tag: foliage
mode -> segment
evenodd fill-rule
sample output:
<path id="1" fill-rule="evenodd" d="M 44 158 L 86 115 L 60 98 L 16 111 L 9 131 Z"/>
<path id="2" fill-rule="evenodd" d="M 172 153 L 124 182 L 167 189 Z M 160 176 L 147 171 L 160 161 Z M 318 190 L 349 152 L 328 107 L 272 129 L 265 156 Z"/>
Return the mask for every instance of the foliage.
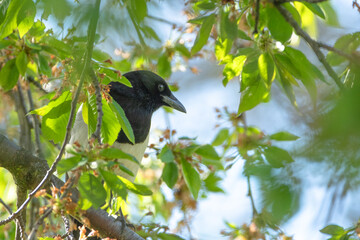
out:
<path id="1" fill-rule="evenodd" d="M 346 183 L 344 191 L 358 188 L 359 182 L 351 184 L 358 174 L 358 129 L 359 111 L 352 102 L 359 103 L 358 94 L 360 74 L 359 59 L 360 34 L 357 32 L 340 36 L 333 47 L 311 41 L 301 34 L 301 26 L 312 36 L 316 36 L 316 27 L 319 20 L 329 25 L 338 25 L 334 10 L 329 3 L 246 0 L 242 1 L 212 0 L 188 1 L 184 8 L 188 23 L 172 24 L 172 31 L 176 37 L 163 39 L 157 26 L 161 23 L 169 24 L 168 20 L 153 16 L 161 6 L 158 1 L 102 0 L 99 26 L 88 25 L 96 10 L 92 1 L 7 0 L 0 4 L 0 83 L 2 100 L 1 104 L 5 134 L 20 143 L 24 135 L 18 134 L 22 120 L 15 118 L 20 111 L 18 105 L 14 110 L 9 103 L 16 102 L 16 95 L 21 95 L 26 113 L 39 121 L 31 120 L 34 127 L 27 134 L 36 138 L 36 128 L 41 127 L 40 146 L 21 146 L 35 152 L 36 147 L 42 150 L 40 155 L 52 164 L 58 151 L 57 146 L 64 141 L 72 103 L 82 75 L 86 74 L 77 107 L 82 104 L 84 121 L 89 125 L 88 136 L 92 136 L 96 129 L 98 111 L 92 74 L 86 68 L 85 58 L 93 49 L 90 70 L 99 81 L 102 98 L 101 144 L 92 139 L 89 147 L 77 145 L 67 146 L 67 151 L 71 156 L 61 160 L 57 166 L 57 173 L 60 177 L 66 172 L 73 172 L 81 197 L 78 204 L 56 198 L 56 193 L 38 196 L 47 197 L 50 201 L 41 200 L 41 209 L 52 208 L 58 224 L 62 223 L 58 214 L 63 211 L 81 218 L 81 211 L 92 207 L 105 209 L 112 214 L 118 212 L 121 206 L 126 213 L 130 206 L 136 206 L 138 215 L 153 216 L 152 221 L 168 221 L 177 208 L 185 217 L 177 221 L 178 229 L 191 228 L 188 220 L 197 207 L 197 202 L 214 193 L 224 194 L 222 181 L 227 171 L 239 162 L 244 163 L 242 174 L 247 180 L 253 216 L 250 223 L 239 226 L 229 223 L 222 233 L 230 238 L 263 239 L 269 237 L 290 238 L 280 228 L 298 211 L 301 194 L 300 180 L 293 171 L 294 157 L 283 145 L 283 141 L 296 141 L 299 137 L 287 131 L 267 134 L 257 127 L 246 124 L 246 112 L 270 100 L 276 83 L 297 111 L 301 112 L 297 94 L 301 88 L 308 93 L 312 109 L 319 109 L 321 128 L 317 128 L 318 134 L 309 141 L 319 146 L 316 152 L 306 158 L 339 158 L 344 151 L 351 164 L 344 166 L 355 170 L 343 170 L 343 165 L 338 164 L 335 170 Z M 120 105 L 110 99 L 106 85 L 113 80 L 128 86 L 132 84 L 121 74 L 133 69 L 150 69 L 167 79 L 182 65 L 196 72 L 188 59 L 213 57 L 223 68 L 223 87 L 236 78 L 240 83 L 240 102 L 236 114 L 224 109 L 215 110 L 223 125 L 218 127 L 212 143 L 203 143 L 188 137 L 176 137 L 176 130 L 164 130 L 157 144 L 150 145 L 151 155 L 146 158 L 152 160 L 133 183 L 113 173 L 114 168 L 131 175 L 135 174 L 114 159 L 120 158 L 140 164 L 139 159 L 111 147 L 121 128 L 132 143 L 135 135 Z M 153 239 L 183 239 L 169 232 L 167 226 L 141 221 L 136 228 L 141 236 Z M 334 239 L 348 239 L 358 233 L 358 225 L 346 229 L 336 225 L 328 225 L 320 231 Z M 309 60 L 305 53 L 295 48 L 296 36 L 301 36 L 312 47 L 325 69 L 320 68 L 317 63 Z M 116 35 L 115 30 L 119 33 L 122 48 L 117 50 L 117 56 L 113 56 L 103 47 L 108 38 Z M 335 96 L 321 106 L 321 89 L 317 86 L 327 86 Z M 15 231 L 13 224 L 1 227 L 0 238 L 13 238 Z M 61 228 L 50 229 L 46 224 L 39 236 L 63 233 Z M 5 196 L 4 183 L 10 181 L 10 174 L 1 174 L 1 195 Z M 89 38 L 86 31 L 96 31 L 95 44 L 88 49 Z M 328 50 L 326 58 L 317 53 L 322 47 Z M 251 186 L 254 182 L 260 187 L 255 196 Z M 339 151 L 327 153 L 329 144 Z M 194 40 L 189 44 L 183 39 L 190 36 Z M 24 101 L 25 94 L 26 99 L 36 99 L 34 107 L 29 100 Z M 164 192 L 169 190 L 172 194 L 172 201 Z M 175 82 L 170 86 L 173 91 L 178 88 Z M 14 199 L 5 199 L 13 205 Z M 336 89 L 335 81 L 341 90 Z M 0 209 L 1 216 L 6 214 Z M 304 149 L 310 148 L 306 143 Z"/>

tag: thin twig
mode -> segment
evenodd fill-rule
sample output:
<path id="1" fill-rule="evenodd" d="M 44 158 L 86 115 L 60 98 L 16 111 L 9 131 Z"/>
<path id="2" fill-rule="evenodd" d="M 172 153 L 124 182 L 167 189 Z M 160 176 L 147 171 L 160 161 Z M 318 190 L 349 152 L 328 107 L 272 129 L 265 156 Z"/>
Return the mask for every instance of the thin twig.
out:
<path id="1" fill-rule="evenodd" d="M 41 91 L 42 91 L 42 92 L 47 94 L 48 92 L 43 88 L 39 82 L 35 81 L 36 80 L 32 77 L 31 76 L 27 77 L 27 80 L 35 86 Z"/>
<path id="2" fill-rule="evenodd" d="M 5 208 L 8 212 L 10 214 L 12 214 L 12 211 L 10 207 L 0 198 L 0 202 Z"/>
<path id="3" fill-rule="evenodd" d="M 253 218 L 259 213 L 257 212 L 255 204 L 252 193 L 250 180 L 250 176 L 247 176 L 248 192 L 247 196 L 248 195 L 249 196 L 251 203 L 253 214 Z"/>
<path id="4" fill-rule="evenodd" d="M 147 15 L 147 19 L 148 18 L 161 22 L 171 25 L 177 25 L 177 24 L 166 19 L 151 15 Z"/>
<path id="5" fill-rule="evenodd" d="M 279 4 L 275 4 L 275 6 L 285 19 L 294 29 L 297 35 L 301 36 L 310 46 L 311 47 L 321 63 L 323 64 L 326 70 L 329 75 L 333 79 L 340 89 L 341 89 L 345 88 L 343 84 L 336 73 L 329 64 L 326 60 L 326 59 L 324 55 L 321 51 L 319 47 L 319 43 L 314 40 L 303 30 L 301 28 L 291 14 L 286 8 Z"/>
<path id="6" fill-rule="evenodd" d="M 50 208 L 47 208 L 41 217 L 37 220 L 32 229 L 29 235 L 28 240 L 34 240 L 36 239 L 36 235 L 39 227 L 43 224 L 44 219 L 50 215 L 53 209 L 51 208 L 53 207 L 48 207 Z"/>
<path id="7" fill-rule="evenodd" d="M 50 208 L 47 208 L 42 216 L 37 220 L 32 229 L 28 238 L 28 240 L 32 240 L 36 239 L 36 234 L 38 230 L 38 229 L 43 223 L 46 217 L 47 217 L 52 213 L 53 209 L 53 207 L 48 207 Z M 75 181 L 75 177 L 71 177 L 65 184 L 65 189 L 59 199 L 61 200 L 65 197 L 67 196 Z"/>
<path id="8" fill-rule="evenodd" d="M 357 59 L 352 55 L 344 52 L 339 49 L 336 48 L 328 45 L 324 43 L 320 42 L 317 42 L 318 46 L 327 50 L 335 53 L 341 56 L 346 58 L 351 61 L 357 61 Z"/>
<path id="9" fill-rule="evenodd" d="M 34 114 L 32 114 L 34 132 L 35 134 L 35 155 L 41 158 L 44 158 L 43 152 L 41 147 L 40 136 L 40 127 L 39 129 L 40 124 L 38 119 L 36 115 Z M 30 110 L 31 111 L 35 109 L 31 91 L 29 86 L 27 92 Z M 29 78 L 26 79 L 29 81 Z"/>
<path id="10" fill-rule="evenodd" d="M 89 73 L 92 80 L 92 83 L 95 88 L 96 101 L 97 109 L 98 116 L 97 117 L 96 129 L 92 135 L 93 138 L 97 139 L 99 144 L 101 144 L 101 129 L 103 113 L 102 106 L 102 98 L 100 85 L 97 77 L 93 69 L 90 69 Z"/>
<path id="11" fill-rule="evenodd" d="M 4 225 L 4 224 L 8 223 L 19 216 L 20 214 L 26 207 L 37 192 L 44 187 L 44 186 L 50 179 L 52 175 L 56 170 L 56 166 L 61 159 L 65 151 L 65 147 L 68 142 L 70 138 L 70 134 L 75 114 L 77 102 L 85 79 L 85 76 L 90 65 L 93 49 L 95 38 L 96 28 L 99 16 L 100 0 L 97 0 L 95 6 L 95 13 L 91 18 L 88 30 L 88 37 L 87 50 L 82 71 L 80 77 L 79 84 L 74 97 L 71 103 L 71 107 L 70 114 L 66 130 L 65 138 L 61 147 L 60 152 L 42 180 L 34 190 L 30 193 L 29 193 L 28 197 L 17 211 L 15 212 L 5 220 L 0 221 L 0 225 Z"/>
<path id="12" fill-rule="evenodd" d="M 255 18 L 255 22 L 253 34 L 259 33 L 258 32 L 258 26 L 259 20 L 260 10 L 259 12 L 260 6 L 260 0 L 256 0 Z"/>

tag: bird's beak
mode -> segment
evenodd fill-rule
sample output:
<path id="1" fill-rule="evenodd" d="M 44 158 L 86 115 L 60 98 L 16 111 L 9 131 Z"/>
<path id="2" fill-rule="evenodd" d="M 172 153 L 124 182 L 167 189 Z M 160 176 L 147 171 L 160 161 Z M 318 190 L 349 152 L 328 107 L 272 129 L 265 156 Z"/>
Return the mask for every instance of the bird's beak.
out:
<path id="1" fill-rule="evenodd" d="M 186 113 L 186 109 L 185 108 L 179 100 L 172 94 L 170 96 L 166 96 L 162 95 L 162 101 L 172 108 L 184 113 Z"/>

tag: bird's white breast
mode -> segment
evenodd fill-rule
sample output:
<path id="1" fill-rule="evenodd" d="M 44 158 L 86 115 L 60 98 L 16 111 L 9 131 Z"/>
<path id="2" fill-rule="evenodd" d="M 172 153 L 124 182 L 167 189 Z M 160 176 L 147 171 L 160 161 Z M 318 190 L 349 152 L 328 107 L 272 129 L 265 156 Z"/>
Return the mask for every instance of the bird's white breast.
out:
<path id="1" fill-rule="evenodd" d="M 69 142 L 71 144 L 77 142 L 83 146 L 88 146 L 88 126 L 84 121 L 82 115 L 82 105 L 81 105 L 76 115 L 74 126 L 72 130 L 71 138 Z M 133 155 L 139 162 L 142 160 L 144 153 L 148 144 L 149 138 L 148 134 L 144 142 L 135 144 L 134 145 L 125 143 L 121 143 L 115 142 L 111 147 L 117 148 L 121 150 L 126 153 Z M 138 170 L 140 166 L 136 163 L 132 161 L 125 159 L 121 159 L 117 160 L 122 164 L 132 172 L 133 172 L 134 176 L 131 176 L 124 172 L 119 169 L 115 170 L 114 173 L 127 179 L 133 182 L 135 179 Z"/>

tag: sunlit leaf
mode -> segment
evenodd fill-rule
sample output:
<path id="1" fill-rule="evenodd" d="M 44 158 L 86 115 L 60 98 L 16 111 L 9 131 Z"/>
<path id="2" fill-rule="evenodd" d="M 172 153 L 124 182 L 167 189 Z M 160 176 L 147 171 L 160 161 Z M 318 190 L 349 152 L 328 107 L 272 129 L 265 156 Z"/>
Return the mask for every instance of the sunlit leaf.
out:
<path id="1" fill-rule="evenodd" d="M 273 59 L 271 57 L 269 53 L 264 53 L 260 55 L 258 61 L 259 71 L 260 75 L 267 85 L 269 88 L 271 85 L 272 81 L 273 81 L 275 76 L 274 65 Z"/>
<path id="2" fill-rule="evenodd" d="M 20 38 L 21 38 L 27 33 L 34 23 L 34 20 L 36 12 L 36 7 L 33 1 L 31 0 L 23 0 L 23 4 L 21 8 L 18 13 L 17 18 L 18 29 Z"/>
<path id="3" fill-rule="evenodd" d="M 23 0 L 14 0 L 12 1 L 11 1 L 7 9 L 6 13 L 5 18 L 1 24 L 0 27 L 0 39 L 3 39 L 12 33 L 13 30 L 16 29 L 17 25 L 17 19 L 18 13 L 25 1 Z"/>

